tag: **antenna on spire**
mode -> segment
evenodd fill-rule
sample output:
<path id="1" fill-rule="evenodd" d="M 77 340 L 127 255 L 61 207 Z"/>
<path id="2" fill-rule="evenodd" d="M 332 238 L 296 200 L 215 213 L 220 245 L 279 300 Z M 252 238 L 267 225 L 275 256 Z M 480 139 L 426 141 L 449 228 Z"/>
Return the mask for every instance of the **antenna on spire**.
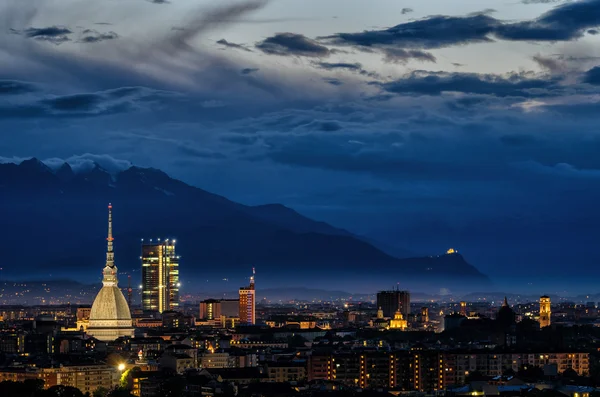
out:
<path id="1" fill-rule="evenodd" d="M 250 279 L 250 285 L 251 289 L 254 289 L 255 280 L 255 276 L 256 272 L 255 273 L 255 269 L 253 266 L 252 271 L 252 275 Z"/>
<path id="2" fill-rule="evenodd" d="M 113 239 L 114 240 L 112 232 L 112 205 L 113 204 L 109 203 L 108 208 L 108 231 L 107 242 L 106 267 L 114 267 Z"/>

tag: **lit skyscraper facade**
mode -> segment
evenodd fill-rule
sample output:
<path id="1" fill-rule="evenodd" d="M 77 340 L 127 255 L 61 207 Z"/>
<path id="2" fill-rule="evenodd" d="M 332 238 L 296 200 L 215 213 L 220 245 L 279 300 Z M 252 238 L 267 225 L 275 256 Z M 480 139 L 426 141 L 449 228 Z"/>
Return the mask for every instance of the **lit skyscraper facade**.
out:
<path id="1" fill-rule="evenodd" d="M 255 310 L 255 271 L 253 267 L 253 273 L 250 279 L 250 285 L 246 287 L 241 287 L 239 290 L 239 316 L 241 324 L 253 325 L 256 323 Z"/>
<path id="2" fill-rule="evenodd" d="M 381 291 L 377 293 L 377 307 L 381 308 L 385 317 L 393 317 L 398 310 L 403 316 L 406 319 L 410 313 L 410 294 L 408 291 L 393 290 L 389 291 Z"/>
<path id="3" fill-rule="evenodd" d="M 163 312 L 170 310 L 178 310 L 179 306 L 179 289 L 180 285 L 179 276 L 179 256 L 176 255 L 175 244 L 175 240 L 167 239 L 163 241 L 154 241 L 142 242 L 142 306 L 144 310 Z"/>

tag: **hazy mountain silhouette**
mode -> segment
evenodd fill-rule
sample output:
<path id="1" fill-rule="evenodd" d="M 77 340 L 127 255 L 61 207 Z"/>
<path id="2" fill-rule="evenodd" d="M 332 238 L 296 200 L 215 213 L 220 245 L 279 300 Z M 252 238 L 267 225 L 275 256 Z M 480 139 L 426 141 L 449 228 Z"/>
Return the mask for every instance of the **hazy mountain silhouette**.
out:
<path id="1" fill-rule="evenodd" d="M 285 206 L 277 204 L 246 206 L 181 182 L 156 169 L 134 167 L 112 174 L 98 166 L 84 172 L 74 172 L 67 163 L 54 171 L 35 158 L 18 164 L 0 164 L 0 182 L 2 229 L 0 248 L 3 252 L 0 267 L 4 267 L 4 274 L 11 277 L 52 276 L 88 277 L 86 281 L 98 278 L 104 259 L 107 202 L 113 202 L 114 216 L 116 261 L 121 271 L 139 271 L 140 238 L 178 238 L 178 253 L 182 255 L 181 268 L 182 278 L 190 281 L 230 279 L 234 282 L 241 282 L 253 266 L 257 266 L 260 281 L 273 285 L 307 285 L 311 287 L 355 287 L 346 283 L 381 285 L 383 281 L 389 287 L 399 281 L 419 280 L 435 289 L 448 286 L 489 283 L 488 279 L 459 255 L 445 255 L 425 258 L 399 259 L 385 253 L 367 241 L 326 223 L 314 221 Z"/>

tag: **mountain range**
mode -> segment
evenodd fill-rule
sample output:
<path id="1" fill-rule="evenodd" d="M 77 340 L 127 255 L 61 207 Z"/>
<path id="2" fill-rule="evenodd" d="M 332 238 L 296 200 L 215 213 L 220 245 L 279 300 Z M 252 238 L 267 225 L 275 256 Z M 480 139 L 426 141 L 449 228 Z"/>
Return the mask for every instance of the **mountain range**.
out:
<path id="1" fill-rule="evenodd" d="M 361 292 L 394 287 L 398 282 L 401 288 L 426 288 L 437 291 L 442 288 L 479 290 L 491 281 L 457 253 L 414 258 L 399 258 L 385 252 L 374 243 L 323 222 L 312 220 L 285 206 L 278 204 L 251 206 L 240 204 L 172 178 L 160 170 L 133 166 L 122 171 L 110 173 L 98 165 L 88 170 L 75 172 L 67 162 L 58 168 L 51 168 L 36 158 L 17 163 L 0 164 L 0 181 L 2 232 L 0 247 L 3 253 L 0 265 L 3 277 L 28 278 L 68 277 L 87 281 L 98 280 L 103 266 L 107 223 L 107 203 L 113 204 L 116 263 L 120 271 L 130 273 L 135 280 L 139 279 L 140 238 L 177 238 L 177 253 L 181 255 L 180 274 L 186 288 L 202 290 L 222 289 L 228 282 L 244 284 L 254 266 L 257 270 L 257 281 L 266 286 L 307 286 L 315 288 L 349 288 Z"/>

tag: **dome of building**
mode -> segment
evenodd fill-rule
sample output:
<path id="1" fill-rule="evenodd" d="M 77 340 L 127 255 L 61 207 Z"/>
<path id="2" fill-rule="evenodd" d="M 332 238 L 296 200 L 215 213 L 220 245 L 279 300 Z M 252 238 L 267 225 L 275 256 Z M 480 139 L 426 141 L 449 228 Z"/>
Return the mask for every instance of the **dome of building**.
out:
<path id="1" fill-rule="evenodd" d="M 104 286 L 99 292 L 95 299 L 90 312 L 90 321 L 111 320 L 127 320 L 131 322 L 130 310 L 126 300 L 121 290 L 116 286 Z"/>
<path id="2" fill-rule="evenodd" d="M 103 286 L 97 295 L 91 308 L 87 333 L 102 341 L 113 341 L 118 338 L 124 336 L 133 337 L 134 333 L 130 311 L 128 304 L 122 292 L 118 287 L 118 281 L 117 276 L 118 270 L 114 263 L 112 228 L 112 206 L 109 205 L 108 247 L 106 257 L 106 265 L 103 271 Z"/>
<path id="3" fill-rule="evenodd" d="M 516 316 L 514 311 L 509 307 L 506 296 L 502 305 L 497 314 L 496 320 L 500 326 L 508 327 L 515 324 L 516 320 Z"/>

